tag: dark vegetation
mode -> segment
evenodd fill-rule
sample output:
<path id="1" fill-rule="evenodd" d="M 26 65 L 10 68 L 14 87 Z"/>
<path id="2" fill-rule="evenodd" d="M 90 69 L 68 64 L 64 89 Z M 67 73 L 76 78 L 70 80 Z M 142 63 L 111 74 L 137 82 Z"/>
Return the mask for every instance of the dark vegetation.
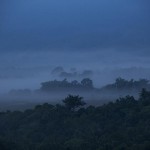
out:
<path id="1" fill-rule="evenodd" d="M 150 87 L 149 80 L 145 79 L 141 79 L 137 81 L 136 81 L 133 79 L 129 80 L 129 81 L 122 78 L 117 78 L 115 82 L 116 83 L 110 84 L 109 84 L 103 87 L 102 90 L 106 90 L 117 91 L 124 91 L 124 90 L 129 92 L 132 91 L 139 91 L 143 88 L 150 89 Z"/>
<path id="2" fill-rule="evenodd" d="M 67 79 L 65 79 L 61 81 L 57 81 L 57 80 L 45 82 L 41 83 L 41 89 L 39 90 L 43 91 L 47 91 L 48 93 L 48 91 L 63 90 L 72 90 L 70 89 L 77 90 L 83 90 L 94 89 L 93 85 L 93 81 L 92 80 L 88 78 L 84 78 L 81 82 L 79 82 L 76 80 L 75 80 L 71 82 L 67 81 Z"/>
<path id="3" fill-rule="evenodd" d="M 143 88 L 137 100 L 132 96 L 127 96 L 108 103 L 98 107 L 90 106 L 86 107 L 85 103 L 82 97 L 70 95 L 64 99 L 62 104 L 53 105 L 46 103 L 42 105 L 38 105 L 33 109 L 28 109 L 23 112 L 19 111 L 9 111 L 0 113 L 0 150 L 149 150 L 150 148 L 150 92 Z"/>
<path id="4" fill-rule="evenodd" d="M 81 82 L 76 81 L 78 80 L 74 80 L 71 82 L 67 81 L 67 79 L 65 79 L 61 81 L 56 80 L 52 81 L 45 82 L 41 83 L 41 90 L 44 91 L 56 90 L 65 89 L 71 89 L 69 88 L 76 89 L 80 89 L 84 90 L 91 89 L 98 89 L 93 86 L 93 82 L 92 80 L 88 78 L 84 78 Z M 143 88 L 150 89 L 150 87 L 149 80 L 143 79 L 139 79 L 141 80 L 136 81 L 132 79 L 130 80 L 126 80 L 122 78 L 117 78 L 115 82 L 111 84 L 109 84 L 99 89 L 100 90 L 105 91 L 103 90 L 116 91 L 126 90 L 129 91 L 137 91 L 142 89 Z"/>
<path id="5" fill-rule="evenodd" d="M 42 81 L 40 89 L 35 90 L 34 93 L 39 93 L 44 92 L 48 94 L 48 93 L 57 92 L 66 92 L 64 91 L 71 92 L 71 91 L 78 92 L 89 92 L 93 91 L 95 92 L 104 94 L 105 92 L 114 93 L 120 92 L 118 93 L 124 93 L 124 95 L 136 93 L 138 95 L 139 92 L 144 88 L 148 90 L 150 90 L 150 85 L 149 80 L 143 79 L 136 80 L 130 79 L 132 80 L 128 80 L 121 78 L 117 78 L 114 83 L 110 84 L 107 85 L 100 88 L 98 88 L 94 87 L 93 81 L 89 78 L 85 78 L 80 81 L 82 82 L 76 81 L 78 80 L 69 81 L 66 79 L 59 81 L 60 80 L 55 80 L 43 82 Z M 18 90 L 12 90 L 8 93 L 11 95 L 21 95 L 25 96 L 26 95 L 30 95 L 34 92 L 28 89 L 20 89 Z"/>

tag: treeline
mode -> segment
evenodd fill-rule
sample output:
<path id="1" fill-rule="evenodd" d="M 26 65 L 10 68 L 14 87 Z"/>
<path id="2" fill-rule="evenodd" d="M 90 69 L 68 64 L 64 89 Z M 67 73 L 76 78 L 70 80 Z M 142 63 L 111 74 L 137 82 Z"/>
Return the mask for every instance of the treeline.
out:
<path id="1" fill-rule="evenodd" d="M 150 92 L 144 89 L 140 93 L 139 97 L 137 100 L 132 96 L 127 96 L 123 98 L 118 99 L 114 102 L 110 102 L 101 106 L 93 107 L 95 106 L 90 106 L 86 107 L 82 97 L 70 95 L 64 99 L 62 104 L 53 105 L 46 103 L 42 105 L 37 105 L 34 109 L 30 109 L 23 112 L 19 111 L 10 112 L 10 111 L 0 113 L 0 149 L 5 150 L 149 150 L 150 148 Z"/>
<path id="2" fill-rule="evenodd" d="M 116 83 L 110 84 L 109 84 L 103 87 L 102 90 L 111 90 L 113 91 L 118 90 L 122 91 L 120 90 L 124 91 L 123 90 L 131 91 L 133 90 L 138 91 L 142 89 L 143 88 L 150 90 L 150 85 L 149 80 L 145 79 L 133 80 L 135 79 L 127 80 L 126 80 L 122 78 L 117 78 L 115 82 Z"/>
<path id="3" fill-rule="evenodd" d="M 91 79 L 87 78 L 86 78 L 79 82 L 76 80 L 70 82 L 65 79 L 61 81 L 56 80 L 52 81 L 45 82 L 41 83 L 41 88 L 39 88 L 43 91 L 46 91 L 66 89 L 86 89 L 84 90 L 91 89 L 99 90 L 93 86 L 93 81 Z M 142 89 L 143 88 L 150 90 L 150 85 L 149 80 L 145 79 L 133 80 L 135 79 L 128 80 L 121 78 L 117 78 L 113 84 L 109 84 L 99 89 L 100 90 L 104 91 L 105 90 L 118 91 L 125 90 L 131 91 L 133 90 L 138 91 Z"/>
<path id="4" fill-rule="evenodd" d="M 88 78 L 84 78 L 81 82 L 79 82 L 76 80 L 75 80 L 71 82 L 67 81 L 67 79 L 65 79 L 61 81 L 56 80 L 52 81 L 45 82 L 41 83 L 41 87 L 40 90 L 45 91 L 57 90 L 70 89 L 77 89 L 81 90 L 80 89 L 84 90 L 85 88 L 85 90 L 89 89 L 93 89 L 94 88 L 93 86 L 93 82 L 92 80 Z"/>
<path id="5" fill-rule="evenodd" d="M 110 84 L 107 85 L 100 88 L 98 88 L 94 87 L 93 81 L 89 78 L 85 78 L 79 82 L 78 80 L 68 81 L 67 79 L 61 80 L 55 80 L 43 82 L 42 81 L 40 89 L 33 91 L 29 89 L 26 89 L 12 90 L 8 93 L 11 95 L 23 95 L 21 96 L 31 95 L 32 93 L 45 92 L 49 93 L 47 92 L 68 91 L 81 91 L 79 92 L 85 91 L 89 92 L 91 90 L 97 92 L 118 92 L 126 92 L 130 93 L 135 92 L 137 93 L 143 89 L 141 88 L 144 88 L 148 90 L 150 90 L 150 85 L 149 80 L 145 79 L 133 80 L 135 79 L 127 80 L 126 80 L 122 78 L 117 78 L 114 83 Z"/>

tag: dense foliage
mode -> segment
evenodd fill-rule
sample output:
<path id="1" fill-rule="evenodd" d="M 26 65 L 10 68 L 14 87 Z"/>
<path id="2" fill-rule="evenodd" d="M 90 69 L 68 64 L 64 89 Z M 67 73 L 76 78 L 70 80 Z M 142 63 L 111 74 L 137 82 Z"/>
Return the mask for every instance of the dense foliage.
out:
<path id="1" fill-rule="evenodd" d="M 135 79 L 128 80 L 124 79 L 119 77 L 119 78 L 116 79 L 115 83 L 111 84 L 109 84 L 103 87 L 102 89 L 104 90 L 108 90 L 117 91 L 115 90 L 119 91 L 117 90 L 122 91 L 126 91 L 124 90 L 129 91 L 138 91 L 142 89 L 142 88 L 149 89 L 150 91 L 150 87 L 149 80 L 145 79 L 133 80 Z"/>
<path id="2" fill-rule="evenodd" d="M 143 89 L 140 94 L 138 101 L 132 96 L 128 96 L 119 99 L 114 102 L 110 102 L 101 106 L 95 107 L 94 106 L 82 107 L 84 103 L 81 97 L 77 96 L 69 96 L 64 100 L 64 104 L 53 105 L 46 103 L 45 104 L 36 106 L 33 110 L 27 110 L 23 112 L 17 111 L 11 112 L 9 111 L 0 113 L 0 149 L 3 150 L 149 150 L 150 148 L 150 94 L 147 90 Z M 69 99 L 72 101 L 71 108 L 77 108 L 75 109 L 68 109 Z"/>
<path id="3" fill-rule="evenodd" d="M 67 79 L 62 80 L 62 81 L 55 80 L 53 81 L 49 81 L 41 83 L 41 90 L 44 91 L 60 90 L 68 90 L 72 89 L 75 90 L 75 89 L 79 90 L 83 90 L 92 89 L 93 87 L 93 82 L 92 80 L 88 78 L 84 78 L 81 82 L 79 82 L 76 80 L 75 80 L 71 82 L 67 81 Z"/>

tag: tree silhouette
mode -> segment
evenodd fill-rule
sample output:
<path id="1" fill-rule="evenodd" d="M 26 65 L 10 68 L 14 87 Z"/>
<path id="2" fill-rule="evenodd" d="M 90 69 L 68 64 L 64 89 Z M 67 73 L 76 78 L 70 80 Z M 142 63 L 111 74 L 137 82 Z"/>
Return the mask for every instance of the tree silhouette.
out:
<path id="1" fill-rule="evenodd" d="M 81 83 L 84 87 L 91 88 L 93 88 L 93 81 L 91 79 L 87 78 L 86 78 L 82 80 Z"/>
<path id="2" fill-rule="evenodd" d="M 66 108 L 68 108 L 70 110 L 74 111 L 76 107 L 77 108 L 81 106 L 85 106 L 83 105 L 87 104 L 83 101 L 82 100 L 83 98 L 78 96 L 68 95 L 68 97 L 66 97 L 63 101 L 64 105 L 65 103 Z"/>
<path id="3" fill-rule="evenodd" d="M 150 92 L 148 91 L 144 88 L 143 88 L 140 94 L 140 98 L 139 99 L 142 103 L 144 105 L 149 105 L 150 103 Z"/>

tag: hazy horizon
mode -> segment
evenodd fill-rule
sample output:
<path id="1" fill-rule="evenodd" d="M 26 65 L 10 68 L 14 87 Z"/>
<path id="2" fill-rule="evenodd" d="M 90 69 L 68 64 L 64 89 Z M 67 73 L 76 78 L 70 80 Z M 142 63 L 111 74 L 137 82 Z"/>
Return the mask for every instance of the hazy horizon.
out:
<path id="1" fill-rule="evenodd" d="M 62 66 L 68 73 L 71 68 L 75 68 L 80 73 L 85 70 L 90 70 L 94 72 L 92 79 L 94 80 L 94 84 L 99 87 L 107 83 L 112 82 L 116 78 L 120 76 L 128 79 L 133 78 L 137 79 L 141 78 L 145 78 L 149 79 L 150 59 L 150 19 L 149 15 L 150 11 L 148 7 L 150 3 L 148 0 L 129 0 L 123 1 L 117 0 L 113 1 L 109 0 L 85 0 L 67 1 L 53 0 L 40 0 L 32 1 L 16 0 L 12 1 L 8 0 L 1 0 L 0 5 L 0 86 L 0 93 L 14 88 L 35 88 L 40 86 L 40 82 L 53 79 L 59 79 L 58 77 L 51 76 L 51 70 L 58 66 Z"/>

